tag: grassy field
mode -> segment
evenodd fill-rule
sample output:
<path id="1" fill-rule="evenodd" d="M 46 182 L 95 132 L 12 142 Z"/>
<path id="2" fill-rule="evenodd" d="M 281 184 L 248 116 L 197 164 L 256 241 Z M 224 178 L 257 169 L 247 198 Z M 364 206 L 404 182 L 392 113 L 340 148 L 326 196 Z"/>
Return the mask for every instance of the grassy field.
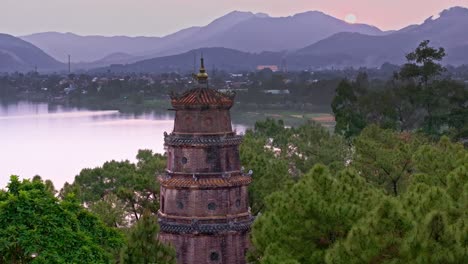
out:
<path id="1" fill-rule="evenodd" d="M 329 113 L 315 113 L 294 111 L 282 110 L 268 110 L 246 111 L 242 111 L 238 109 L 232 113 L 232 117 L 234 122 L 250 126 L 254 125 L 256 121 L 263 120 L 267 118 L 280 119 L 284 121 L 287 126 L 296 126 L 304 123 L 308 121 L 315 121 L 332 130 L 335 125 L 335 121 L 333 115 Z"/>

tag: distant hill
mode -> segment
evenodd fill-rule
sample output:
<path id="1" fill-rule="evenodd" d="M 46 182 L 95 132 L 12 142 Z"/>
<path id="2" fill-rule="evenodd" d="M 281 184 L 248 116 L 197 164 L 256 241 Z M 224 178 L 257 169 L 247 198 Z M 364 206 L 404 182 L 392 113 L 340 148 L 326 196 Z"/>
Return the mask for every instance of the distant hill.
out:
<path id="1" fill-rule="evenodd" d="M 191 27 L 163 37 L 132 37 L 118 36 L 114 37 L 94 36 L 80 36 L 75 34 L 51 32 L 39 33 L 21 37 L 39 47 L 57 59 L 66 62 L 68 53 L 72 55 L 73 62 L 92 62 L 114 53 L 122 53 L 149 58 L 177 54 L 198 48 L 207 47 L 224 47 L 249 52 L 274 51 L 280 51 L 300 48 L 339 32 L 356 32 L 373 35 L 385 34 L 376 27 L 362 24 L 349 24 L 343 21 L 317 11 L 307 12 L 287 17 L 270 17 L 266 14 L 235 11 L 225 15 L 202 27 Z"/>
<path id="2" fill-rule="evenodd" d="M 160 38 L 101 37 L 97 36 L 83 37 L 71 34 L 45 33 L 33 35 L 25 38 L 44 39 L 43 44 L 51 45 L 49 49 L 57 51 L 65 42 L 56 41 L 55 36 L 62 41 L 67 38 L 76 44 L 67 46 L 72 52 L 62 50 L 60 53 L 80 54 L 85 58 L 95 58 L 92 62 L 77 64 L 74 68 L 90 69 L 113 64 L 109 69 L 121 71 L 135 71 L 154 72 L 191 70 L 193 66 L 193 49 L 204 49 L 213 61 L 208 63 L 220 69 L 230 70 L 235 69 L 250 70 L 259 65 L 269 64 L 280 65 L 284 62 L 290 70 L 326 68 L 361 67 L 359 66 L 378 67 L 385 63 L 400 64 L 405 62 L 405 54 L 413 50 L 423 40 L 431 40 L 431 45 L 445 47 L 448 55 L 444 63 L 456 65 L 468 64 L 468 34 L 466 33 L 468 24 L 468 8 L 454 7 L 441 12 L 440 16 L 427 18 L 421 25 L 410 25 L 400 30 L 383 32 L 376 27 L 360 24 L 350 24 L 317 11 L 307 12 L 288 17 L 273 18 L 265 14 L 235 11 L 221 17 L 202 27 L 191 27 Z M 50 40 L 46 34 L 52 34 Z"/>
<path id="3" fill-rule="evenodd" d="M 344 32 L 338 33 L 298 50 L 286 52 L 273 52 L 251 53 L 231 49 L 221 48 L 203 49 L 209 64 L 215 64 L 217 68 L 225 70 L 250 70 L 255 69 L 257 65 L 280 65 L 286 62 L 288 70 L 318 69 L 322 68 L 367 67 L 380 67 L 383 63 L 401 64 L 405 62 L 405 55 L 415 49 L 420 42 L 427 39 L 431 41 L 432 46 L 445 48 L 448 55 L 443 63 L 457 66 L 463 64 L 468 64 L 468 36 L 466 28 L 468 24 L 468 8 L 455 7 L 444 11 L 436 18 L 429 18 L 420 25 L 412 25 L 397 31 L 379 35 L 367 35 L 359 33 Z M 156 72 L 164 70 L 173 71 L 182 71 L 192 69 L 190 64 L 193 60 L 193 52 L 189 52 L 178 55 L 147 60 L 128 65 L 114 66 L 112 70 Z M 197 49 L 198 54 L 202 51 Z"/>
<path id="4" fill-rule="evenodd" d="M 95 71 L 101 71 L 124 72 L 128 73 L 133 72 L 147 72 L 160 73 L 177 71 L 178 72 L 188 72 L 193 71 L 193 61 L 194 55 L 203 53 L 206 61 L 206 67 L 210 70 L 214 67 L 217 69 L 221 69 L 229 71 L 250 70 L 255 70 L 257 65 L 275 65 L 279 63 L 286 53 L 282 52 L 273 52 L 249 53 L 231 49 L 223 48 L 203 48 L 179 54 L 161 57 L 145 60 L 130 64 L 124 65 L 112 65 L 108 67 L 98 69 Z"/>
<path id="5" fill-rule="evenodd" d="M 63 62 L 67 62 L 69 53 L 72 57 L 72 61 L 75 63 L 95 61 L 112 54 L 117 53 L 135 54 L 143 50 L 151 50 L 158 45 L 160 37 L 138 37 L 116 36 L 112 37 L 98 36 L 82 36 L 71 33 L 45 32 L 20 37 L 23 39 L 39 47 L 58 60 Z"/>
<path id="6" fill-rule="evenodd" d="M 275 51 L 280 51 L 298 49 L 339 32 L 358 32 L 371 35 L 381 35 L 385 33 L 375 27 L 363 24 L 350 24 L 318 11 L 314 11 L 302 13 L 287 17 L 270 17 L 264 14 L 255 14 L 248 12 L 240 12 L 236 11 L 218 19 L 206 26 L 201 28 L 191 36 L 187 37 L 185 41 L 173 44 L 164 49 L 152 54 L 152 56 L 158 56 L 170 54 L 175 54 L 187 51 L 194 48 L 209 47 L 223 47 L 248 52 Z"/>
<path id="7" fill-rule="evenodd" d="M 234 11 L 216 19 L 207 25 L 202 27 L 193 27 L 181 30 L 177 32 L 164 37 L 162 39 L 160 46 L 149 51 L 143 51 L 138 54 L 145 55 L 148 57 L 154 57 L 175 54 L 188 51 L 195 48 L 204 47 L 210 47 L 211 45 L 204 46 L 203 44 L 198 45 L 195 43 L 202 43 L 217 36 L 219 34 L 227 30 L 244 21 L 248 20 L 257 16 L 262 17 L 269 17 L 264 14 L 255 14 L 251 12 L 246 12 Z"/>
<path id="8" fill-rule="evenodd" d="M 74 63 L 72 65 L 73 69 L 80 70 L 87 70 L 95 68 L 108 66 L 114 64 L 125 64 L 132 63 L 146 59 L 144 58 L 146 57 L 131 55 L 126 53 L 122 53 L 118 52 L 119 53 L 113 53 L 106 56 L 105 57 L 92 62 L 88 62 Z"/>
<path id="9" fill-rule="evenodd" d="M 41 71 L 49 71 L 62 69 L 64 68 L 63 64 L 54 59 L 35 46 L 19 38 L 9 35 L 0 33 L 0 72 L 29 71 L 33 70 L 36 66 Z"/>
<path id="10" fill-rule="evenodd" d="M 431 45 L 438 47 L 440 46 L 445 48 L 448 55 L 444 63 L 456 65 L 468 63 L 467 57 L 468 47 L 468 36 L 467 32 L 468 20 L 468 8 L 455 7 L 443 11 L 438 18 L 429 18 L 420 25 L 413 25 L 387 35 L 379 36 L 372 36 L 356 33 L 339 33 L 299 50 L 294 55 L 313 56 L 324 58 L 329 58 L 328 66 L 379 66 L 386 62 L 399 64 L 403 63 L 405 54 L 413 50 L 423 40 L 431 40 Z"/>

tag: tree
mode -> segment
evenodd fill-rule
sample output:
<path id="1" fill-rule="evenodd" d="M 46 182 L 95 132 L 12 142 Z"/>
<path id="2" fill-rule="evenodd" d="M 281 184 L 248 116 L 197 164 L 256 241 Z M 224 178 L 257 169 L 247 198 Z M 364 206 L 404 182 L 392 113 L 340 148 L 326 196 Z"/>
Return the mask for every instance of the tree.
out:
<path id="1" fill-rule="evenodd" d="M 459 144 L 452 143 L 446 138 L 442 138 L 438 144 L 424 144 L 417 150 L 413 159 L 414 173 L 410 176 L 406 190 L 397 197 L 387 197 L 373 210 L 354 225 L 345 239 L 337 243 L 326 255 L 326 263 L 461 263 L 465 263 L 468 259 L 466 244 L 468 240 L 467 212 L 468 170 L 468 155 L 465 149 Z"/>
<path id="2" fill-rule="evenodd" d="M 123 235 L 118 231 L 108 227 L 95 216 L 88 212 L 80 205 L 71 196 L 62 201 L 58 200 L 47 188 L 48 188 L 40 179 L 19 181 L 17 176 L 12 176 L 5 192 L 0 197 L 0 250 L 0 262 L 5 263 L 109 263 L 113 258 L 112 253 L 123 245 Z"/>
<path id="3" fill-rule="evenodd" d="M 360 136 L 355 139 L 354 144 L 355 150 L 351 165 L 369 182 L 383 188 L 388 193 L 395 195 L 399 195 L 407 183 L 411 174 L 413 167 L 413 155 L 421 141 L 417 136 L 406 133 L 401 134 L 387 129 L 382 129 L 375 125 L 364 128 Z"/>
<path id="4" fill-rule="evenodd" d="M 288 190 L 275 193 L 268 197 L 266 211 L 258 217 L 253 226 L 252 233 L 253 250 L 250 254 L 249 259 L 258 263 L 274 263 L 273 260 L 290 261 L 284 263 L 323 263 L 325 252 L 337 242 L 346 237 L 353 224 L 378 202 L 382 194 L 375 190 L 353 171 L 346 170 L 333 177 L 324 166 L 317 165 Z"/>
<path id="5" fill-rule="evenodd" d="M 444 135 L 451 135 L 456 139 L 466 138 L 468 134 L 468 116 L 468 93 L 463 84 L 441 75 L 446 69 L 439 63 L 446 55 L 443 48 L 436 48 L 429 46 L 430 41 L 423 41 L 415 50 L 406 56 L 408 62 L 403 66 L 398 74 L 383 87 L 376 85 L 370 85 L 363 73 L 359 74 L 354 82 L 343 80 L 337 88 L 332 104 L 332 108 L 335 115 L 336 123 L 335 131 L 348 138 L 356 136 L 368 124 L 376 124 L 383 128 L 387 128 L 401 131 L 421 131 L 433 139 L 437 139 Z"/>
<path id="6" fill-rule="evenodd" d="M 158 240 L 159 226 L 156 217 L 152 216 L 149 211 L 146 211 L 141 218 L 129 231 L 127 244 L 122 251 L 121 258 L 121 263 L 138 264 L 148 264 L 152 263 L 169 264 L 176 263 L 176 258 L 175 250 L 171 247 L 163 244 Z"/>
<path id="7" fill-rule="evenodd" d="M 63 195 L 69 192 L 74 192 L 81 201 L 83 203 L 90 205 L 98 203 L 101 209 L 105 206 L 105 202 L 99 203 L 101 201 L 110 194 L 116 195 L 125 206 L 125 213 L 124 218 L 130 218 L 135 221 L 139 219 L 142 213 L 146 210 L 150 210 L 155 214 L 159 208 L 159 184 L 155 175 L 164 171 L 166 159 L 163 155 L 153 153 L 151 150 L 139 150 L 137 157 L 137 165 L 127 161 L 112 161 L 104 163 L 102 167 L 98 167 L 93 169 L 83 169 L 78 176 L 76 176 L 73 184 L 65 184 L 61 194 Z M 112 226 L 119 223 L 123 223 L 125 219 L 117 219 L 109 222 L 105 210 L 95 210 L 96 213 L 105 213 L 101 216 L 109 223 L 113 223 Z"/>
<path id="8" fill-rule="evenodd" d="M 249 198 L 252 209 L 252 213 L 256 214 L 263 210 L 265 205 L 265 197 L 276 191 L 286 190 L 293 182 L 288 170 L 288 162 L 279 158 L 270 150 L 264 147 L 267 145 L 267 139 L 264 137 L 256 135 L 254 131 L 247 131 L 244 137 L 242 145 L 240 147 L 240 158 L 242 165 L 247 171 L 252 169 L 253 173 L 253 180 L 249 187 Z"/>
<path id="9" fill-rule="evenodd" d="M 462 144 L 456 143 L 452 143 L 448 137 L 442 137 L 436 144 L 425 144 L 419 147 L 417 151 L 414 154 L 415 171 L 419 173 L 419 175 L 413 179 L 414 182 L 419 181 L 435 186 L 447 187 L 448 181 L 447 175 L 462 166 L 468 166 L 468 160 L 467 151 Z"/>
<path id="10" fill-rule="evenodd" d="M 390 198 L 385 198 L 370 214 L 362 219 L 353 226 L 346 239 L 337 243 L 326 255 L 326 263 L 349 263 L 353 264 L 368 263 L 398 263 L 402 262 L 400 258 L 400 247 L 405 236 L 412 228 L 412 223 L 410 219 L 402 208 L 400 203 Z"/>
<path id="11" fill-rule="evenodd" d="M 107 225 L 111 227 L 123 227 L 128 225 L 128 222 L 126 218 L 127 213 L 127 209 L 125 204 L 113 193 L 109 193 L 100 200 L 89 205 L 89 209 L 90 211 L 100 217 L 103 222 Z"/>
<path id="12" fill-rule="evenodd" d="M 355 85 L 344 79 L 338 86 L 336 90 L 336 94 L 332 102 L 332 109 L 335 116 L 336 123 L 335 130 L 336 133 L 341 134 L 348 138 L 358 135 L 362 129 L 366 126 L 366 122 L 365 117 L 361 112 L 359 108 L 358 99 L 360 95 L 358 90 L 356 89 Z"/>
<path id="13" fill-rule="evenodd" d="M 315 164 L 323 164 L 329 166 L 334 173 L 344 168 L 345 162 L 349 155 L 347 147 L 342 137 L 330 134 L 330 132 L 318 124 L 313 122 L 308 122 L 298 127 L 286 128 L 281 120 L 277 121 L 270 119 L 256 123 L 254 130 L 247 131 L 240 149 L 240 153 L 242 165 L 248 170 L 252 169 L 254 179 L 249 188 L 249 194 L 253 213 L 258 213 L 263 209 L 265 197 L 273 192 L 285 190 L 291 186 L 293 182 L 309 171 Z"/>
<path id="14" fill-rule="evenodd" d="M 349 148 L 342 137 L 338 135 L 332 134 L 320 124 L 310 121 L 298 127 L 291 128 L 291 133 L 288 144 L 283 149 L 282 153 L 287 153 L 286 159 L 290 160 L 294 163 L 294 167 L 298 169 L 301 174 L 305 174 L 317 164 L 322 164 L 328 166 L 330 170 L 334 173 L 344 169 L 346 161 L 350 157 Z"/>
<path id="15" fill-rule="evenodd" d="M 442 47 L 437 49 L 429 46 L 430 40 L 423 40 L 419 45 L 414 51 L 406 55 L 408 63 L 403 66 L 400 72 L 400 77 L 404 79 L 412 79 L 417 81 L 425 85 L 427 85 L 430 80 L 439 75 L 446 69 L 439 64 L 435 61 L 441 61 L 446 55 L 445 51 Z"/>

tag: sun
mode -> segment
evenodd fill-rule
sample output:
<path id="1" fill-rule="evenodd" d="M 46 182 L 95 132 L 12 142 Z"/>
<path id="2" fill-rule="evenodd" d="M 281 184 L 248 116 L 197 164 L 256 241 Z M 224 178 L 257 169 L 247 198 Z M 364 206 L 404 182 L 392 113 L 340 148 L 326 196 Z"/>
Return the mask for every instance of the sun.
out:
<path id="1" fill-rule="evenodd" d="M 357 16 L 354 14 L 350 13 L 346 15 L 344 20 L 346 20 L 344 21 L 350 24 L 355 24 L 357 21 Z"/>

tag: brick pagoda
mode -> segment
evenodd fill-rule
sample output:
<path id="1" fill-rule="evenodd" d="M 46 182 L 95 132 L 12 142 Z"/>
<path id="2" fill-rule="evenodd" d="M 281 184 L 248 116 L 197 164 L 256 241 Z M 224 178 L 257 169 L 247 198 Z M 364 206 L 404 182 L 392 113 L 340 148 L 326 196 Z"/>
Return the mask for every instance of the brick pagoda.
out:
<path id="1" fill-rule="evenodd" d="M 177 263 L 184 264 L 224 263 L 229 264 L 237 264 L 246 263 L 245 254 L 249 246 L 248 233 L 253 220 L 248 203 L 248 186 L 252 180 L 250 175 L 244 173 L 240 163 L 239 146 L 243 138 L 232 131 L 229 109 L 233 106 L 234 94 L 222 93 L 208 87 L 208 76 L 205 70 L 202 58 L 200 71 L 197 75 L 198 87 L 179 95 L 171 95 L 171 102 L 175 112 L 175 121 L 173 133 L 165 135 L 165 146 L 167 150 L 167 172 L 159 177 L 160 185 L 160 209 L 158 214 L 160 226 L 159 240 L 174 245 L 177 255 Z"/>

